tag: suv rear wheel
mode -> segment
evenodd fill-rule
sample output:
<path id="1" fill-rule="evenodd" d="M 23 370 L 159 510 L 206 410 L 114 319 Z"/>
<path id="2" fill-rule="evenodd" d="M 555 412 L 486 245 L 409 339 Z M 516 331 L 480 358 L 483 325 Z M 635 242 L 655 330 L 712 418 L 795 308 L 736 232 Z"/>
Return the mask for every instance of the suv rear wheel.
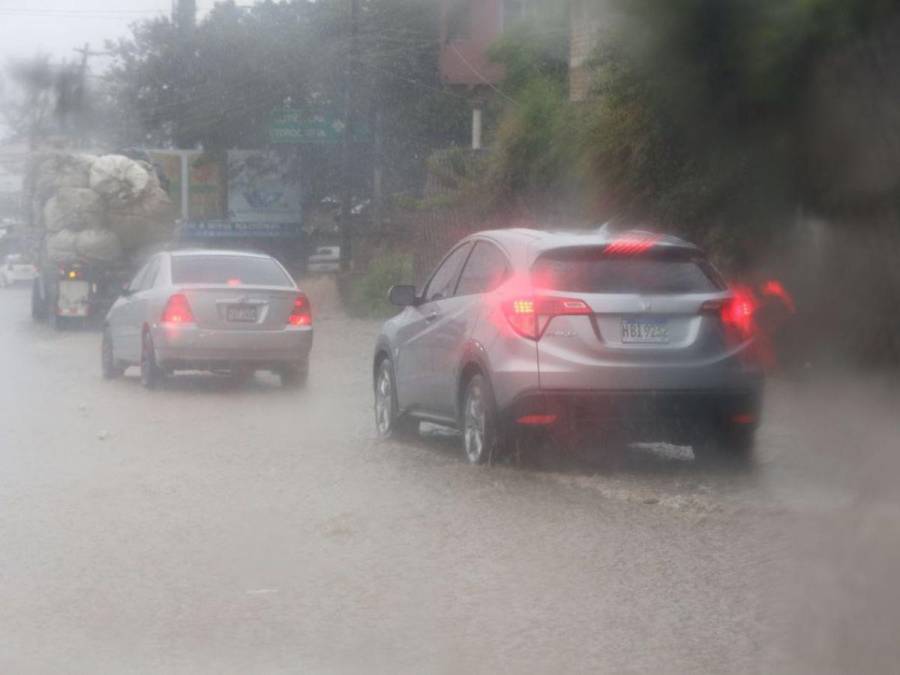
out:
<path id="1" fill-rule="evenodd" d="M 462 403 L 462 421 L 463 444 L 467 460 L 472 464 L 482 464 L 490 462 L 505 449 L 505 439 L 498 416 L 492 388 L 489 381 L 484 375 L 477 373 L 470 378 L 466 386 Z"/>
<path id="2" fill-rule="evenodd" d="M 696 461 L 707 463 L 726 460 L 745 462 L 751 459 L 755 445 L 756 427 L 749 425 L 741 425 L 730 423 L 721 423 L 708 430 L 695 439 L 692 446 Z"/>

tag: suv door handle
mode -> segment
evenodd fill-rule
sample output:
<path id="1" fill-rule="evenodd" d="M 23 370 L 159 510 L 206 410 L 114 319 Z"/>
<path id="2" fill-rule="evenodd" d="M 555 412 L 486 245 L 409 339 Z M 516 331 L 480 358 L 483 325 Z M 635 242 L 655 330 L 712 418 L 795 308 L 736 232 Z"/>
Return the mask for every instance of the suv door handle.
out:
<path id="1" fill-rule="evenodd" d="M 439 312 L 435 311 L 430 312 L 426 317 L 426 321 L 430 323 L 433 322 L 438 319 L 439 315 Z"/>

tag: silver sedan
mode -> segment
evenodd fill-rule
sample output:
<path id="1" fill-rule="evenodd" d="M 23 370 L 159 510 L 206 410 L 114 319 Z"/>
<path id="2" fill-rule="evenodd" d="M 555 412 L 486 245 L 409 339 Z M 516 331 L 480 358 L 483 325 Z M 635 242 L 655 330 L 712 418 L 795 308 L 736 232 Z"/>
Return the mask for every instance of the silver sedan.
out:
<path id="1" fill-rule="evenodd" d="M 313 337 L 312 317 L 310 303 L 281 264 L 268 255 L 235 251 L 183 250 L 156 254 L 141 268 L 108 313 L 104 325 L 102 345 L 102 371 L 105 378 L 118 377 L 129 366 L 140 366 L 142 385 L 154 388 L 164 375 L 180 370 L 226 371 L 242 376 L 251 376 L 257 370 L 270 370 L 279 374 L 284 385 L 305 383 Z"/>

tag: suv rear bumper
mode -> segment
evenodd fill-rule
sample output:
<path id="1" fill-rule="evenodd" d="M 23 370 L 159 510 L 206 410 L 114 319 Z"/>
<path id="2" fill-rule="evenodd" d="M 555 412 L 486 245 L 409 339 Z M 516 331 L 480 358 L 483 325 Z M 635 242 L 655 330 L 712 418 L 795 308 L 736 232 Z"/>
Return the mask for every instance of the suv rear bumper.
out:
<path id="1" fill-rule="evenodd" d="M 754 427 L 760 423 L 762 398 L 762 383 L 741 389 L 703 390 L 644 390 L 630 391 L 536 390 L 523 393 L 504 411 L 503 420 L 513 426 L 524 418 L 537 416 L 545 419 L 549 426 L 581 433 L 599 429 L 618 428 L 636 431 L 674 431 L 688 434 L 695 429 L 698 423 L 730 423 Z"/>

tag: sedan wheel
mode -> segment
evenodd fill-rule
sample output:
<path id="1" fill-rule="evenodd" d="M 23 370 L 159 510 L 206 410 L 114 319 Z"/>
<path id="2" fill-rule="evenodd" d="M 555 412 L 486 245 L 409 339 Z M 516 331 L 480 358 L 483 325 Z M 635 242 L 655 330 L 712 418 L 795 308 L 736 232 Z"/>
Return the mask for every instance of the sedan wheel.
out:
<path id="1" fill-rule="evenodd" d="M 107 327 L 103 332 L 101 347 L 101 360 L 102 374 L 105 379 L 113 379 L 120 376 L 124 373 L 124 369 L 120 363 L 115 360 L 114 355 L 111 335 Z"/>
<path id="2" fill-rule="evenodd" d="M 162 378 L 162 372 L 156 362 L 154 349 L 151 337 L 149 333 L 145 333 L 142 340 L 141 361 L 140 365 L 141 371 L 141 382 L 144 387 L 148 389 L 153 389 L 157 387 Z"/>

